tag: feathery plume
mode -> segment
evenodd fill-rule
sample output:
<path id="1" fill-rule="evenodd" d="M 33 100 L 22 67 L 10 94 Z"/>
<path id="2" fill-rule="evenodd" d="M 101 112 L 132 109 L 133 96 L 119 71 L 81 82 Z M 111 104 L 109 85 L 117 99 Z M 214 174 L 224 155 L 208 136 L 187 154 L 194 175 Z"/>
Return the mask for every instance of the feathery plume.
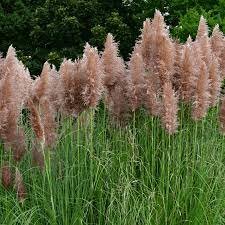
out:
<path id="1" fill-rule="evenodd" d="M 105 101 L 106 105 L 109 110 L 115 121 L 124 123 L 128 119 L 131 106 L 131 81 L 129 75 L 126 71 L 124 62 L 121 57 L 118 56 L 118 47 L 117 43 L 115 43 L 112 35 L 108 34 L 105 44 L 105 48 L 102 56 L 102 60 L 104 68 L 105 80 L 104 78 L 105 92 Z"/>
<path id="2" fill-rule="evenodd" d="M 145 107 L 152 116 L 160 116 L 162 111 L 162 104 L 156 90 L 155 89 L 154 83 L 151 82 L 151 80 L 148 80 L 147 87 L 147 91 L 144 104 L 145 106 Z"/>
<path id="3" fill-rule="evenodd" d="M 201 38 L 208 37 L 208 27 L 206 19 L 202 16 L 201 15 L 200 19 L 197 33 L 196 40 L 200 40 Z"/>
<path id="4" fill-rule="evenodd" d="M 174 43 L 175 52 L 174 61 L 174 74 L 172 76 L 173 79 L 171 80 L 174 90 L 180 98 L 181 92 L 180 94 L 181 89 L 181 85 L 182 67 L 182 60 L 184 48 L 184 45 L 182 44 L 177 40 Z M 187 41 L 186 44 L 187 46 Z M 190 44 L 191 46 L 191 43 Z"/>
<path id="5" fill-rule="evenodd" d="M 164 18 L 160 12 L 157 9 L 151 24 L 149 20 L 144 21 L 144 28 L 141 35 L 140 46 L 144 63 L 145 63 L 145 67 L 152 75 L 151 80 L 154 84 L 156 90 L 160 91 L 164 83 L 170 81 L 174 72 L 174 67 L 175 49 L 174 45 L 169 36 L 169 33 L 164 22 Z"/>
<path id="6" fill-rule="evenodd" d="M 211 38 L 210 39 L 212 50 L 214 54 L 217 58 L 220 64 L 220 62 L 221 52 L 224 47 L 224 37 L 222 32 L 220 31 L 219 26 L 218 24 L 214 27 Z"/>
<path id="7" fill-rule="evenodd" d="M 219 70 L 219 65 L 216 57 L 213 57 L 210 65 L 209 72 L 209 79 L 210 85 L 209 83 L 210 99 L 210 105 L 215 107 L 218 102 L 220 93 L 221 81 Z"/>
<path id="8" fill-rule="evenodd" d="M 192 113 L 192 117 L 194 120 L 198 120 L 202 118 L 206 115 L 208 107 L 209 107 L 210 94 L 209 93 L 209 76 L 206 65 L 204 61 L 202 61 L 199 72 L 198 80 L 197 82 L 195 94 L 194 99 L 194 103 Z"/>
<path id="9" fill-rule="evenodd" d="M 147 68 L 151 67 L 150 66 L 151 58 L 151 48 L 153 40 L 153 36 L 151 32 L 151 23 L 150 19 L 146 19 L 143 24 L 143 27 L 141 37 L 141 43 L 140 47 L 143 59 L 144 62 Z"/>
<path id="10" fill-rule="evenodd" d="M 212 57 L 212 51 L 211 47 L 210 38 L 208 36 L 208 27 L 205 19 L 201 16 L 199 24 L 198 32 L 196 37 L 195 46 L 197 49 L 196 45 L 198 45 L 199 48 L 201 53 L 201 58 L 205 63 L 207 67 L 207 69 L 209 69 L 208 66 L 210 65 Z"/>
<path id="11" fill-rule="evenodd" d="M 63 101 L 62 106 L 63 112 L 67 115 L 71 115 L 75 117 L 76 117 L 83 111 L 87 108 L 83 100 L 83 96 L 82 94 L 87 81 L 85 64 L 86 59 L 83 58 L 83 60 L 75 60 L 77 61 L 73 62 L 70 60 L 66 60 L 61 64 L 59 72 L 60 72 L 61 77 L 62 93 L 62 97 Z"/>
<path id="12" fill-rule="evenodd" d="M 85 49 L 84 54 L 87 58 L 86 66 L 86 70 L 87 82 L 84 88 L 83 95 L 84 102 L 86 106 L 95 108 L 97 105 L 101 97 L 101 94 L 103 90 L 103 69 L 100 60 L 97 50 L 98 49 L 92 48 L 87 44 Z"/>
<path id="13" fill-rule="evenodd" d="M 173 89 L 171 83 L 165 83 L 163 87 L 163 93 L 162 98 L 163 104 L 162 123 L 166 130 L 170 135 L 176 132 L 178 124 L 177 119 L 178 105 L 177 107 L 178 102 L 177 98 Z"/>
<path id="14" fill-rule="evenodd" d="M 51 70 L 50 66 L 48 62 L 45 62 L 41 73 L 40 77 L 36 78 L 33 89 L 33 94 L 32 98 L 35 104 L 39 103 L 41 97 L 45 96 L 46 93 L 48 89 L 48 83 L 49 75 Z"/>
<path id="15" fill-rule="evenodd" d="M 180 90 L 181 98 L 185 101 L 183 102 L 189 103 L 193 100 L 192 98 L 194 93 L 194 89 L 196 78 L 196 72 L 194 63 L 193 59 L 194 57 L 191 46 L 188 44 L 187 43 L 184 47 L 181 65 L 181 86 Z"/>
<path id="16" fill-rule="evenodd" d="M 145 80 L 145 71 L 144 64 L 142 56 L 138 53 L 136 53 L 136 49 L 135 48 L 131 56 L 130 61 L 128 65 L 128 69 L 132 82 L 132 89 L 133 94 L 132 99 L 132 110 L 134 111 L 138 108 L 142 106 L 144 103 L 145 96 L 147 91 L 146 89 Z"/>

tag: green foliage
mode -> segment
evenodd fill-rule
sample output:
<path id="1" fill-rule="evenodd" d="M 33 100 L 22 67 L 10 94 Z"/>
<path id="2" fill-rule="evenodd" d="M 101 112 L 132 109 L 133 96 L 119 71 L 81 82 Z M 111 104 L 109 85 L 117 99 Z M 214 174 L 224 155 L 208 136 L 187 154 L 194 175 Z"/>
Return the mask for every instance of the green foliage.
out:
<path id="1" fill-rule="evenodd" d="M 113 128 L 104 107 L 100 107 L 93 117 L 93 112 L 86 112 L 78 118 L 76 123 L 70 119 L 60 121 L 59 138 L 55 149 L 51 151 L 45 151 L 45 163 L 46 169 L 42 171 L 32 165 L 31 152 L 31 145 L 23 161 L 17 165 L 22 173 L 28 192 L 27 198 L 23 205 L 18 203 L 15 192 L 12 188 L 7 191 L 0 185 L 0 217 L 1 225 L 90 225 L 199 225 L 223 225 L 225 221 L 224 217 L 225 197 L 225 181 L 224 177 L 225 169 L 224 161 L 225 155 L 225 137 L 218 133 L 217 112 L 215 108 L 210 111 L 206 119 L 195 124 L 187 114 L 187 110 L 182 106 L 179 115 L 180 126 L 177 134 L 169 137 L 161 127 L 159 119 L 147 116 L 143 110 L 136 113 L 132 122 L 125 128 Z M 29 127 L 26 133 L 30 143 L 34 143 Z M 0 158 L 5 157 L 3 146 L 0 144 Z"/>
<path id="2" fill-rule="evenodd" d="M 62 58 L 76 58 L 82 54 L 84 44 L 88 42 L 102 50 L 107 32 L 112 33 L 120 44 L 121 55 L 127 59 L 138 36 L 143 22 L 147 17 L 152 18 L 156 9 L 159 9 L 165 15 L 165 19 L 171 30 L 171 34 L 184 42 L 189 34 L 194 38 L 196 34 L 200 15 L 204 15 L 207 19 L 211 29 L 218 22 L 223 32 L 225 32 L 225 0 L 161 0 L 157 1 L 153 0 L 91 0 L 67 0 L 63 1 L 59 0 L 2 0 L 0 3 L 0 34 L 1 40 L 0 45 L 0 49 L 4 54 L 11 43 L 19 50 L 21 58 L 30 69 L 32 74 L 39 75 L 43 62 L 49 59 L 58 65 Z"/>

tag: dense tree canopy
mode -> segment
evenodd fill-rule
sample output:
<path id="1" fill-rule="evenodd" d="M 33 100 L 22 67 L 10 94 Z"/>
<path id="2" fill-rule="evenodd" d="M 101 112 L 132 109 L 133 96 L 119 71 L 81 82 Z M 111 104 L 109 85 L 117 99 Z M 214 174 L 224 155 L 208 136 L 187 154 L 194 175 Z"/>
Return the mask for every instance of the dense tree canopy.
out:
<path id="1" fill-rule="evenodd" d="M 0 50 L 5 53 L 10 44 L 16 47 L 19 56 L 30 69 L 32 74 L 38 75 L 44 61 L 48 60 L 57 65 L 64 57 L 71 58 L 79 57 L 82 53 L 85 42 L 89 42 L 101 50 L 107 33 L 112 33 L 120 44 L 120 51 L 122 56 L 128 58 L 135 41 L 139 36 L 143 21 L 148 17 L 153 17 L 155 9 L 159 9 L 164 15 L 168 25 L 170 26 L 171 34 L 184 42 L 189 34 L 194 37 L 196 33 L 199 20 L 201 14 L 205 16 L 211 29 L 218 22 L 222 31 L 225 31 L 225 0 L 156 0 L 63 0 L 1 0 L 0 5 Z"/>

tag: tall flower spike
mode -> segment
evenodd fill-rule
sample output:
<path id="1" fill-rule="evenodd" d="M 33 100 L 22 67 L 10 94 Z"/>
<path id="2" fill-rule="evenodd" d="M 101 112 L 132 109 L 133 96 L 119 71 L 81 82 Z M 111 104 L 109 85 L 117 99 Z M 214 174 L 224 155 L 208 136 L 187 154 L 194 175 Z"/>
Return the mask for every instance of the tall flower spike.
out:
<path id="1" fill-rule="evenodd" d="M 174 68 L 175 52 L 175 48 L 173 43 L 169 37 L 168 36 L 164 36 L 161 40 L 161 44 L 159 46 L 159 53 L 160 57 L 159 62 L 159 74 L 161 85 L 161 86 L 165 83 L 172 81 L 172 76 L 174 72 Z"/>
<path id="2" fill-rule="evenodd" d="M 164 83 L 170 81 L 174 72 L 174 67 L 175 49 L 174 45 L 169 36 L 168 30 L 164 21 L 164 18 L 160 12 L 156 10 L 154 17 L 151 23 L 148 19 L 144 23 L 144 28 L 141 37 L 140 44 L 143 60 L 145 64 L 145 68 L 150 72 L 151 76 L 150 80 L 154 83 L 155 89 L 160 92 Z"/>
<path id="3" fill-rule="evenodd" d="M 220 62 L 221 52 L 224 47 L 224 37 L 222 32 L 220 31 L 218 23 L 214 28 L 212 33 L 211 40 L 210 38 L 212 50 L 214 54 L 217 58 L 220 64 Z"/>
<path id="4" fill-rule="evenodd" d="M 172 83 L 173 86 L 175 91 L 180 95 L 181 78 L 182 70 L 182 59 L 183 45 L 181 44 L 177 41 L 175 41 L 174 45 L 175 49 L 175 53 L 174 68 L 174 72 L 173 76 Z"/>
<path id="5" fill-rule="evenodd" d="M 181 98 L 185 101 L 183 102 L 189 103 L 194 99 L 192 99 L 194 92 L 194 87 L 196 79 L 195 73 L 196 73 L 194 65 L 193 56 L 194 58 L 193 53 L 191 48 L 190 45 L 186 44 L 184 47 L 181 66 L 181 90 L 180 88 Z"/>
<path id="6" fill-rule="evenodd" d="M 200 49 L 201 54 L 201 58 L 205 63 L 208 69 L 209 66 L 211 62 L 212 58 L 212 51 L 211 47 L 210 38 L 208 36 L 208 27 L 205 19 L 201 16 L 201 18 L 199 24 L 198 32 L 196 38 L 195 45 L 199 45 L 198 46 Z M 196 48 L 198 47 L 196 46 L 195 46 Z"/>
<path id="7" fill-rule="evenodd" d="M 208 27 L 206 19 L 202 16 L 201 15 L 200 19 L 197 33 L 196 40 L 198 40 L 202 38 L 207 36 L 208 38 Z"/>
<path id="8" fill-rule="evenodd" d="M 118 56 L 118 47 L 116 43 L 115 43 L 111 34 L 108 34 L 105 45 L 105 48 L 102 56 L 102 60 L 104 68 L 105 77 L 104 81 L 105 89 L 105 101 L 106 105 L 110 112 L 116 122 L 120 122 L 124 123 L 128 119 L 131 106 L 131 83 L 129 75 L 126 71 L 124 62 L 122 58 Z"/>
<path id="9" fill-rule="evenodd" d="M 58 71 L 56 69 L 54 65 L 53 65 L 50 72 L 48 80 L 49 81 L 48 83 L 47 92 L 45 96 L 44 97 L 48 99 L 52 107 L 57 112 L 62 104 L 62 97 L 61 99 L 62 91 L 61 82 L 61 78 Z"/>
<path id="10" fill-rule="evenodd" d="M 87 58 L 87 62 L 86 64 L 87 70 L 87 83 L 84 88 L 83 94 L 83 98 L 86 106 L 95 108 L 97 105 L 101 97 L 101 94 L 103 90 L 103 69 L 100 60 L 97 50 L 98 49 L 92 48 L 91 49 L 89 45 L 86 45 L 85 54 Z"/>
<path id="11" fill-rule="evenodd" d="M 132 110 L 134 111 L 138 108 L 142 106 L 144 104 L 144 100 L 146 93 L 145 77 L 144 79 L 145 73 L 144 64 L 142 56 L 138 53 L 136 53 L 138 49 L 134 49 L 134 51 L 131 56 L 130 61 L 128 65 L 128 68 L 132 82 L 132 86 L 133 90 L 132 89 L 133 94 L 132 99 Z"/>
<path id="12" fill-rule="evenodd" d="M 211 44 L 213 53 L 217 58 L 219 65 L 220 69 L 219 67 L 221 79 L 224 79 L 225 75 L 225 67 L 224 63 L 225 55 L 225 41 L 223 33 L 220 31 L 219 26 L 220 25 L 216 25 L 213 30 L 211 38 Z"/>
<path id="13" fill-rule="evenodd" d="M 35 104 L 39 102 L 41 98 L 42 97 L 46 94 L 48 87 L 48 82 L 50 71 L 50 66 L 48 62 L 45 62 L 43 66 L 43 68 L 40 77 L 37 78 L 34 83 L 34 88 L 33 92 L 34 92 L 33 100 Z"/>
<path id="14" fill-rule="evenodd" d="M 62 96 L 62 109 L 64 113 L 65 114 L 74 116 L 75 118 L 83 111 L 88 107 L 85 105 L 82 93 L 83 93 L 85 85 L 87 84 L 87 75 L 86 66 L 87 60 L 86 56 L 84 56 L 81 61 L 80 59 L 73 62 L 70 60 L 66 60 L 61 64 L 59 72 L 61 76 Z"/>
<path id="15" fill-rule="evenodd" d="M 210 90 L 210 105 L 212 106 L 216 106 L 217 102 L 218 103 L 220 92 L 221 85 L 221 81 L 219 69 L 219 65 L 217 60 L 216 57 L 213 57 L 209 70 L 209 78 L 210 86 L 209 84 Z"/>
<path id="16" fill-rule="evenodd" d="M 163 93 L 162 98 L 163 104 L 162 123 L 166 130 L 170 135 L 175 133 L 177 129 L 178 124 L 177 119 L 178 105 L 177 107 L 178 102 L 177 98 L 173 89 L 172 88 L 172 84 L 170 83 L 165 83 L 163 87 Z"/>
<path id="17" fill-rule="evenodd" d="M 141 37 L 141 43 L 140 48 L 141 46 L 141 51 L 143 59 L 144 62 L 147 67 L 149 67 L 151 54 L 151 43 L 154 41 L 152 40 L 153 36 L 151 34 L 151 23 L 150 19 L 146 19 L 143 24 L 143 27 Z"/>
<path id="18" fill-rule="evenodd" d="M 192 113 L 192 117 L 194 120 L 198 120 L 202 118 L 206 115 L 209 105 L 210 96 L 209 91 L 209 76 L 205 62 L 202 61 L 199 72 L 199 74 L 196 89 L 194 99 L 194 103 Z"/>

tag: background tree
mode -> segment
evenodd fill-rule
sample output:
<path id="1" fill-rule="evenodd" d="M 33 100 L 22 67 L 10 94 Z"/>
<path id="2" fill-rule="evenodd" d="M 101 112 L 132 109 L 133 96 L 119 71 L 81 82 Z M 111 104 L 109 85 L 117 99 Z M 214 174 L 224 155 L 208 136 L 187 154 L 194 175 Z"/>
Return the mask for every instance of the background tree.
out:
<path id="1" fill-rule="evenodd" d="M 189 34 L 193 37 L 195 37 L 200 16 L 203 15 L 207 20 L 211 30 L 217 22 L 220 26 L 221 30 L 225 32 L 225 0 L 157 0 L 87 0 L 1 0 L 0 5 L 0 35 L 1 39 L 0 46 L 0 51 L 4 54 L 11 43 L 16 48 L 18 56 L 29 68 L 32 74 L 39 75 L 43 64 L 47 59 L 51 63 L 58 65 L 64 57 L 71 58 L 81 57 L 84 44 L 88 42 L 102 50 L 105 39 L 108 32 L 112 33 L 116 41 L 120 43 L 120 53 L 126 59 L 129 57 L 136 39 L 140 36 L 140 31 L 143 22 L 147 17 L 152 18 L 156 9 L 160 10 L 164 16 L 167 24 L 169 25 L 172 35 L 182 41 L 186 40 Z"/>

